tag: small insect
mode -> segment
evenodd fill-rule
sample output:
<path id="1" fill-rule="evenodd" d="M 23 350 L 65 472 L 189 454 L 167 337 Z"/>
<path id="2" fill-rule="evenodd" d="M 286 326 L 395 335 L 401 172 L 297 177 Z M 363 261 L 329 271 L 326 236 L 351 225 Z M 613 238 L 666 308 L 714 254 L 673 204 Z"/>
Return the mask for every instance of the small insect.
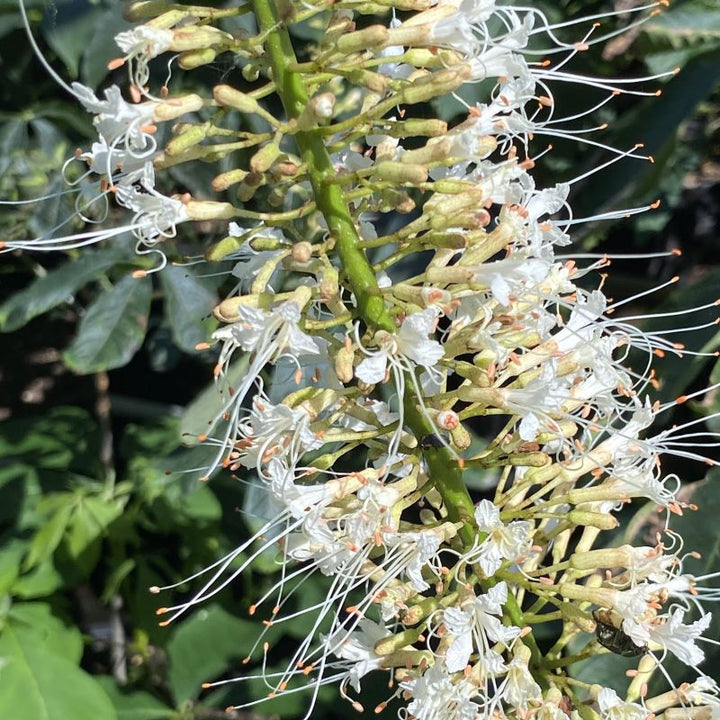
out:
<path id="1" fill-rule="evenodd" d="M 595 632 L 598 643 L 612 652 L 623 657 L 637 657 L 646 654 L 649 650 L 647 645 L 638 646 L 621 628 L 615 626 L 613 622 L 611 613 L 604 611 L 594 611 L 593 614 L 596 624 Z"/>
<path id="2" fill-rule="evenodd" d="M 425 435 L 420 441 L 419 446 L 423 449 L 433 449 L 445 447 L 446 445 L 438 435 L 434 434 Z"/>

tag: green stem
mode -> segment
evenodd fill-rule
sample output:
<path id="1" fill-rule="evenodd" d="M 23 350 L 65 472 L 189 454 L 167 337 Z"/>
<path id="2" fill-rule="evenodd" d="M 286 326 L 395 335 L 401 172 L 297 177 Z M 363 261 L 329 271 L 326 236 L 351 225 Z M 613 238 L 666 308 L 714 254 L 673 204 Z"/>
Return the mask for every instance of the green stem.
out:
<path id="1" fill-rule="evenodd" d="M 374 272 L 360 246 L 361 240 L 356 229 L 342 188 L 335 180 L 335 171 L 319 131 L 297 131 L 294 136 L 313 188 L 317 208 L 322 212 L 336 245 L 344 273 L 356 299 L 361 317 L 370 327 L 396 333 L 396 325 L 386 306 Z M 291 40 L 272 0 L 251 0 L 260 31 L 267 33 L 266 48 L 277 90 L 289 119 L 297 119 L 306 108 L 309 98 L 301 75 L 290 70 L 297 62 Z M 474 503 L 463 480 L 460 466 L 450 448 L 440 447 L 424 451 L 430 476 L 444 500 L 450 521 L 463 523 L 458 534 L 466 547 L 471 547 L 478 536 L 474 521 Z M 432 423 L 418 407 L 410 389 L 403 399 L 405 420 L 418 439 L 436 433 Z M 506 608 L 514 624 L 524 626 L 522 612 L 511 595 Z M 524 639 L 531 649 L 537 663 L 539 652 L 531 635 Z M 385 102 L 389 109 L 394 106 L 395 100 L 391 98 Z"/>

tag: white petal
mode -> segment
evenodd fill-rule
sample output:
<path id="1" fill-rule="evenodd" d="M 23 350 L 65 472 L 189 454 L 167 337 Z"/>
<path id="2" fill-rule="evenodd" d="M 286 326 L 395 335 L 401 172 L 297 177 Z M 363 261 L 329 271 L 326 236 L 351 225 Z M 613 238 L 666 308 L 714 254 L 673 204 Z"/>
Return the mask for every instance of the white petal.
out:
<path id="1" fill-rule="evenodd" d="M 387 364 L 387 356 L 381 352 L 380 354 L 367 357 L 355 368 L 355 375 L 362 381 L 368 384 L 375 384 L 383 381 L 385 377 Z"/>

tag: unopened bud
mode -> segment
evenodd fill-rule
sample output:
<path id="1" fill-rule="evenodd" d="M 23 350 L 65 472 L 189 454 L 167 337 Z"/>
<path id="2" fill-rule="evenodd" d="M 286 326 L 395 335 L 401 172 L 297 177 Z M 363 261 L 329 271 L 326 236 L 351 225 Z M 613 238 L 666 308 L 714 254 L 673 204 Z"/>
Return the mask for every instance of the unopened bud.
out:
<path id="1" fill-rule="evenodd" d="M 214 86 L 213 91 L 214 99 L 221 105 L 234 108 L 244 113 L 252 114 L 257 112 L 259 106 L 257 101 L 253 98 L 225 84 Z"/>
<path id="2" fill-rule="evenodd" d="M 334 367 L 337 377 L 342 383 L 346 384 L 351 382 L 354 376 L 353 364 L 354 360 L 354 351 L 352 347 L 342 346 L 335 356 Z"/>
<path id="3" fill-rule="evenodd" d="M 413 84 L 402 89 L 399 93 L 398 103 L 417 104 L 427 102 L 437 97 L 451 93 L 457 89 L 470 77 L 471 73 L 469 65 L 461 65 L 456 68 L 441 70 L 419 78 Z"/>
<path id="4" fill-rule="evenodd" d="M 253 173 L 261 174 L 266 172 L 272 164 L 278 157 L 281 151 L 279 145 L 274 142 L 270 142 L 259 149 L 252 157 L 249 162 L 250 168 Z"/>
<path id="5" fill-rule="evenodd" d="M 293 244 L 291 251 L 291 256 L 294 261 L 302 263 L 307 263 L 312 257 L 312 245 L 306 241 L 301 241 Z"/>
<path id="6" fill-rule="evenodd" d="M 214 62 L 217 56 L 217 52 L 211 48 L 201 48 L 199 49 L 183 52 L 178 55 L 178 65 L 185 70 L 189 70 L 204 66 Z"/>
<path id="7" fill-rule="evenodd" d="M 416 186 L 427 182 L 428 176 L 428 169 L 422 165 L 399 163 L 392 161 L 383 161 L 376 164 L 374 168 L 374 174 L 381 179 L 400 184 Z"/>
<path id="8" fill-rule="evenodd" d="M 212 189 L 218 192 L 222 192 L 233 185 L 243 181 L 247 177 L 248 173 L 247 171 L 240 169 L 236 169 L 217 175 L 211 182 Z"/>
<path id="9" fill-rule="evenodd" d="M 244 242 L 242 238 L 228 236 L 211 246 L 205 253 L 205 259 L 211 262 L 218 262 L 223 260 L 228 255 L 238 250 Z"/>
<path id="10" fill-rule="evenodd" d="M 208 127 L 204 123 L 203 125 L 192 125 L 188 126 L 177 136 L 166 144 L 165 153 L 170 156 L 177 155 L 202 142 L 207 137 Z"/>
<path id="11" fill-rule="evenodd" d="M 340 53 L 347 54 L 355 52 L 359 52 L 385 44 L 389 35 L 388 29 L 384 26 L 379 24 L 370 26 L 361 30 L 342 36 L 337 40 L 337 48 Z"/>
<path id="12" fill-rule="evenodd" d="M 231 219 L 235 217 L 236 213 L 236 209 L 230 203 L 210 201 L 203 201 L 191 200 L 184 204 L 189 219 L 202 221 L 206 220 Z"/>
<path id="13" fill-rule="evenodd" d="M 627 545 L 616 548 L 610 548 L 591 550 L 573 554 L 569 560 L 571 567 L 578 570 L 596 570 L 600 568 L 630 568 L 633 564 L 632 546 Z"/>
<path id="14" fill-rule="evenodd" d="M 175 119 L 186 113 L 192 112 L 196 112 L 203 107 L 203 100 L 199 95 L 193 94 L 168 99 L 158 104 L 153 111 L 153 119 L 157 122 L 163 122 Z"/>
<path id="15" fill-rule="evenodd" d="M 194 50 L 199 50 L 209 48 L 214 45 L 220 45 L 224 43 L 231 43 L 233 39 L 232 35 L 211 26 L 203 25 L 187 25 L 173 31 L 173 39 L 169 49 L 174 52 L 184 52 Z"/>
<path id="16" fill-rule="evenodd" d="M 619 522 L 616 517 L 609 513 L 604 513 L 581 510 L 572 510 L 565 516 L 572 525 L 590 527 L 594 527 L 603 530 L 610 530 L 614 529 L 618 526 Z"/>
<path id="17" fill-rule="evenodd" d="M 451 437 L 454 444 L 459 450 L 464 450 L 470 447 L 472 441 L 472 437 L 467 429 L 462 424 L 458 424 L 455 428 L 451 430 Z"/>

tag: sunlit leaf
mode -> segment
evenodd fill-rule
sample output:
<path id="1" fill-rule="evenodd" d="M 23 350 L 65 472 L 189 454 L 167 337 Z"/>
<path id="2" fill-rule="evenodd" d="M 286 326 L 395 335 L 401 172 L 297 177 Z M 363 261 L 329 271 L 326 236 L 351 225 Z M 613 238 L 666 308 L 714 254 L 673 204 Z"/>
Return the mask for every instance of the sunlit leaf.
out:
<path id="1" fill-rule="evenodd" d="M 2 691 L 0 695 L 0 717 L 20 720 L 116 720 L 117 715 L 108 697 L 99 685 L 73 662 L 49 647 L 33 628 L 29 628 L 23 622 L 10 618 L 0 633 L 0 655 L 3 659 L 2 676 Z"/>

